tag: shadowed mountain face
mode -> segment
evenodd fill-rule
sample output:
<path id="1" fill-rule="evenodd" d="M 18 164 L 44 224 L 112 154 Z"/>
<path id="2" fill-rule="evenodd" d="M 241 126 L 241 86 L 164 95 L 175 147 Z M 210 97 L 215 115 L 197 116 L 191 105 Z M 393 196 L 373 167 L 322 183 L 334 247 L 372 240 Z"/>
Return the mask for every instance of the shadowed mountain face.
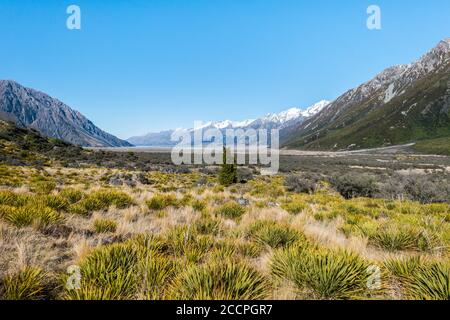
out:
<path id="1" fill-rule="evenodd" d="M 45 136 L 57 138 L 71 143 L 77 145 L 95 147 L 112 147 L 131 146 L 129 143 L 101 130 L 80 113 L 72 109 L 68 106 L 58 100 L 38 91 L 24 87 L 13 81 L 0 81 L 0 119 L 11 121 L 22 127 L 32 128 L 37 130 Z"/>
<path id="2" fill-rule="evenodd" d="M 408 65 L 395 66 L 387 69 L 371 80 L 354 89 L 348 91 L 331 103 L 320 112 L 314 116 L 300 124 L 288 127 L 281 133 L 283 146 L 290 148 L 335 150 L 354 149 L 386 146 L 426 140 L 439 138 L 450 139 L 450 38 L 442 41 L 434 48 L 417 61 Z"/>

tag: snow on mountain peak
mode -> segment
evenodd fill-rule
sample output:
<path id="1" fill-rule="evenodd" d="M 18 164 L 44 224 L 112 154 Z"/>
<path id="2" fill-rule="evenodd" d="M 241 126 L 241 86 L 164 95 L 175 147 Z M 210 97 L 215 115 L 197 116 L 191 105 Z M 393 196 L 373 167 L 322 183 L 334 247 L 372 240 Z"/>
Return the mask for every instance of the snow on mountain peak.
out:
<path id="1" fill-rule="evenodd" d="M 261 120 L 266 121 L 276 122 L 280 124 L 283 124 L 288 122 L 294 120 L 301 118 L 305 118 L 313 116 L 319 112 L 331 102 L 322 100 L 306 109 L 307 110 L 303 110 L 299 108 L 291 108 L 282 112 L 274 114 L 269 114 Z"/>
<path id="2" fill-rule="evenodd" d="M 274 123 L 278 126 L 282 126 L 285 124 L 295 120 L 307 118 L 313 116 L 319 112 L 331 102 L 323 100 L 315 104 L 304 110 L 294 107 L 278 113 L 269 113 L 264 117 L 257 119 L 251 119 L 240 121 L 233 121 L 229 120 L 219 121 L 211 121 L 204 123 L 196 129 L 211 127 L 221 130 L 231 128 L 246 128 L 258 121 L 262 123 Z"/>
<path id="3" fill-rule="evenodd" d="M 302 114 L 305 117 L 309 117 L 313 116 L 318 113 L 322 110 L 328 105 L 330 104 L 330 101 L 324 100 L 322 100 L 320 101 L 306 109 Z"/>
<path id="4" fill-rule="evenodd" d="M 228 120 L 218 121 L 196 122 L 194 128 L 187 129 L 183 128 L 178 128 L 174 130 L 164 131 L 157 133 L 151 133 L 145 136 L 139 137 L 133 137 L 129 139 L 134 145 L 154 145 L 161 146 L 174 145 L 174 143 L 167 134 L 167 132 L 178 135 L 187 133 L 188 134 L 195 132 L 198 130 L 217 129 L 224 133 L 228 129 L 241 129 L 245 130 L 250 129 L 282 129 L 290 125 L 303 121 L 307 118 L 311 117 L 318 113 L 330 103 L 330 102 L 323 100 L 315 104 L 304 110 L 297 108 L 291 108 L 279 113 L 269 114 L 264 117 L 256 119 L 251 119 L 240 121 L 234 121 Z"/>

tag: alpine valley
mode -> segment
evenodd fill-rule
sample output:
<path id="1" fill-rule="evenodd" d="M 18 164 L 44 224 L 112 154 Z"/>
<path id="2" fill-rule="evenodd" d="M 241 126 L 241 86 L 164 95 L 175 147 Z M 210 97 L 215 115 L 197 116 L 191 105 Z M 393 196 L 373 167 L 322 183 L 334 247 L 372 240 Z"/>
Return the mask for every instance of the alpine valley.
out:
<path id="1" fill-rule="evenodd" d="M 346 92 L 328 105 L 320 112 L 304 121 L 285 128 L 282 133 L 282 142 L 285 148 L 323 150 L 342 150 L 381 147 L 409 143 L 415 143 L 418 150 L 426 152 L 450 154 L 450 37 L 441 42 L 417 61 L 407 65 L 399 65 L 388 68 L 379 74 L 373 79 L 357 87 Z"/>

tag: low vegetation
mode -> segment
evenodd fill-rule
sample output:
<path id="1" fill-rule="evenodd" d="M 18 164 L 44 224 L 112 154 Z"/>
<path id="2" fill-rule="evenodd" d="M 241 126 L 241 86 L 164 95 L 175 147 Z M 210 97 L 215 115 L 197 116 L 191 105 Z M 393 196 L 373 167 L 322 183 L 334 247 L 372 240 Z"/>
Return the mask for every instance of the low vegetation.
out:
<path id="1" fill-rule="evenodd" d="M 434 162 L 427 168 L 403 169 L 402 163 L 424 163 L 410 155 L 398 156 L 386 165 L 384 170 L 360 168 L 377 164 L 356 158 L 322 159 L 326 166 L 318 165 L 318 160 L 306 158 L 304 162 L 282 162 L 285 172 L 275 176 L 259 176 L 257 166 L 233 171 L 228 184 L 221 180 L 219 167 L 191 167 L 175 168 L 161 160 L 161 154 L 146 164 L 140 160 L 143 155 L 123 155 L 116 157 L 80 151 L 88 159 L 73 167 L 68 156 L 65 164 L 43 155 L 39 165 L 30 160 L 14 163 L 15 151 L 10 150 L 0 168 L 0 299 L 91 299 L 95 300 L 156 299 L 430 299 L 449 299 L 450 198 L 450 179 L 445 167 L 450 164 Z M 37 146 L 30 146 L 30 152 L 39 155 Z M 133 162 L 131 168 L 125 158 Z"/>

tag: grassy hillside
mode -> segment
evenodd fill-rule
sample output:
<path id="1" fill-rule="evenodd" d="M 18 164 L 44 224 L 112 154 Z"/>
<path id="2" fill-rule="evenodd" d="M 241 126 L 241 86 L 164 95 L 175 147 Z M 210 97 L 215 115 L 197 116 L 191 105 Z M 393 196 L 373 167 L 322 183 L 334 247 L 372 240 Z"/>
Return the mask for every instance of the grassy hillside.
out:
<path id="1" fill-rule="evenodd" d="M 33 129 L 21 128 L 10 122 L 0 120 L 0 161 L 11 164 L 20 165 L 39 165 L 48 164 L 53 160 L 64 160 L 79 156 L 84 152 L 82 148 L 74 146 L 59 139 L 42 137 L 42 135 Z"/>
<path id="2" fill-rule="evenodd" d="M 449 90 L 450 76 L 446 71 L 423 79 L 410 88 L 387 103 L 379 106 L 379 94 L 369 100 L 345 110 L 332 121 L 327 122 L 319 131 L 291 132 L 283 146 L 290 148 L 329 150 L 368 148 L 387 146 L 433 139 L 450 137 L 450 94 Z M 419 145 L 427 145 L 425 141 Z"/>
<path id="3" fill-rule="evenodd" d="M 450 156 L 450 137 L 444 137 L 446 138 L 441 138 L 419 141 L 412 147 L 416 150 L 423 153 L 430 154 L 446 155 Z"/>

